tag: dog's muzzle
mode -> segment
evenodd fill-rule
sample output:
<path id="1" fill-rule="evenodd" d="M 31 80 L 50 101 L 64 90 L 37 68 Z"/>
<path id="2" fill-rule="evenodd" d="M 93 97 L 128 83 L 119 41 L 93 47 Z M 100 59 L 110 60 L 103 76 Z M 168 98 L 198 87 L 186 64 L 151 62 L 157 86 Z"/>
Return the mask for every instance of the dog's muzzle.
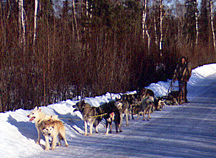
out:
<path id="1" fill-rule="evenodd" d="M 30 118 L 29 121 L 32 121 L 36 118 L 34 117 L 30 117 L 30 115 L 28 115 L 26 116 Z"/>

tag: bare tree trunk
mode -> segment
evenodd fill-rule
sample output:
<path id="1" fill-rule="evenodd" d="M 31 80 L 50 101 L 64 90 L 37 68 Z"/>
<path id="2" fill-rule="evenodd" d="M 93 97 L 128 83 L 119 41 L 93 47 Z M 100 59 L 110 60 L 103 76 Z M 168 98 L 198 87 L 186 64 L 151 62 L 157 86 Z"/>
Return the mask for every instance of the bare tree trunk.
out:
<path id="1" fill-rule="evenodd" d="M 165 12 L 163 16 L 163 4 L 162 0 L 160 0 L 160 37 L 159 44 L 160 56 L 164 55 L 162 54 L 163 46 L 164 35 L 163 30 L 163 21 L 165 16 L 166 16 L 168 10 L 168 8 Z"/>
<path id="2" fill-rule="evenodd" d="M 3 37 L 1 37 L 2 39 L 1 38 L 2 44 L 0 45 L 4 45 L 3 46 L 1 51 L 4 52 L 4 49 L 6 45 L 6 40 L 7 42 L 6 37 L 6 27 L 5 29 L 6 25 L 6 19 L 7 21 L 6 17 L 3 12 L 2 4 L 0 4 L 0 15 L 1 13 L 0 17 L 1 21 L 1 26 Z"/>
<path id="3" fill-rule="evenodd" d="M 196 36 L 195 43 L 196 47 L 198 44 L 199 30 L 198 15 L 199 17 L 198 12 L 195 12 L 195 16 L 196 26 Z M 196 2 L 197 4 L 197 1 Z"/>
<path id="4" fill-rule="evenodd" d="M 51 53 L 50 48 L 50 31 L 49 33 L 50 29 L 49 31 L 50 26 L 49 28 L 48 16 L 47 19 L 47 54 L 48 52 L 47 56 L 48 60 L 47 58 L 47 76 L 48 90 L 50 90 L 50 77 L 51 79 L 50 74 L 50 60 L 51 62 L 50 55 L 50 51 Z"/>
<path id="5" fill-rule="evenodd" d="M 216 30 L 214 30 L 213 17 L 214 19 L 213 14 L 213 4 L 212 0 L 210 0 L 209 2 L 210 8 L 209 6 L 210 10 L 210 15 L 211 27 L 212 31 L 211 29 L 212 33 L 213 43 L 214 51 L 216 51 L 216 46 L 215 39 L 215 35 L 214 31 Z"/>
<path id="6" fill-rule="evenodd" d="M 143 6 L 144 10 L 143 8 L 142 22 L 142 31 L 143 29 L 142 33 L 143 35 L 143 39 L 145 39 L 145 33 L 147 35 L 148 41 L 148 53 L 150 49 L 150 43 L 151 39 L 148 31 L 146 23 L 147 13 L 147 0 L 144 0 Z"/>
<path id="7" fill-rule="evenodd" d="M 162 44 L 163 40 L 163 19 L 164 17 L 162 13 L 164 12 L 162 12 L 163 10 L 163 5 L 162 0 L 160 0 L 160 40 L 159 44 L 160 56 L 162 56 L 163 42 Z"/>
<path id="8" fill-rule="evenodd" d="M 35 0 L 35 6 L 34 19 L 34 27 L 33 40 L 33 55 L 35 52 L 35 46 L 36 38 L 37 24 L 37 18 L 38 4 L 38 0 Z"/>
<path id="9" fill-rule="evenodd" d="M 25 49 L 26 45 L 25 32 L 26 28 L 25 25 L 24 10 L 24 4 L 23 0 L 18 0 L 19 12 L 19 26 L 20 40 L 20 44 L 23 49 L 23 53 L 25 54 L 26 50 L 25 51 L 26 47 Z"/>
<path id="10" fill-rule="evenodd" d="M 196 38 L 195 42 L 196 46 L 198 45 L 198 41 L 199 33 L 198 20 L 198 13 L 196 13 Z"/>
<path id="11" fill-rule="evenodd" d="M 155 38 L 155 43 L 158 47 L 158 41 L 157 28 L 156 21 L 156 17 L 154 17 L 154 24 Z"/>
<path id="12" fill-rule="evenodd" d="M 79 34 L 77 21 L 76 16 L 76 12 L 75 1 L 73 0 L 73 12 L 75 25 L 76 35 L 77 33 L 77 40 L 80 41 Z"/>

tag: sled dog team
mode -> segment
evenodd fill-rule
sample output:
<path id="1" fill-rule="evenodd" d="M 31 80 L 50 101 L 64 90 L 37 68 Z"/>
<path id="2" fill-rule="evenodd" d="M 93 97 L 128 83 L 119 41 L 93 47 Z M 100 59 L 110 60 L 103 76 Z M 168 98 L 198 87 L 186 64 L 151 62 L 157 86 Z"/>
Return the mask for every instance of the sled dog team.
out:
<path id="1" fill-rule="evenodd" d="M 82 100 L 73 105 L 74 111 L 79 111 L 82 115 L 84 123 L 85 129 L 85 134 L 83 135 L 88 135 L 87 128 L 87 123 L 89 123 L 90 129 L 89 135 L 92 135 L 92 130 L 94 126 L 96 133 L 98 133 L 97 127 L 103 118 L 106 123 L 106 134 L 111 133 L 112 131 L 112 122 L 116 123 L 115 124 L 116 133 L 122 132 L 121 128 L 123 117 L 123 113 L 126 119 L 126 126 L 130 125 L 128 121 L 130 117 L 129 115 L 131 114 L 133 120 L 134 119 L 133 114 L 138 114 L 137 118 L 138 120 L 141 113 L 143 116 L 143 120 L 145 120 L 145 114 L 148 114 L 147 120 L 151 119 L 150 118 L 150 114 L 155 110 L 161 110 L 165 103 L 161 98 L 155 98 L 153 91 L 149 89 L 145 89 L 142 93 L 134 95 L 123 95 L 119 100 L 108 102 L 110 103 L 105 103 L 98 107 L 94 107 Z M 36 143 L 40 145 L 41 134 L 43 134 L 45 138 L 45 151 L 50 149 L 49 137 L 53 138 L 52 139 L 51 146 L 51 150 L 54 150 L 57 144 L 60 145 L 60 140 L 64 140 L 66 147 L 68 144 L 66 138 L 65 129 L 64 124 L 60 120 L 57 115 L 52 116 L 46 114 L 42 112 L 41 108 L 35 107 L 27 117 L 30 117 L 29 121 L 33 121 L 37 130 L 38 138 Z"/>

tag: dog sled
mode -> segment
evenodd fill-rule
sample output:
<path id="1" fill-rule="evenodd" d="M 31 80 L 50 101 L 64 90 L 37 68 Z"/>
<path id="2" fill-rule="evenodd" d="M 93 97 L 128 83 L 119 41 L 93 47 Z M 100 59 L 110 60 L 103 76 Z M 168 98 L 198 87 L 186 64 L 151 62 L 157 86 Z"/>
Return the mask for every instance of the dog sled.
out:
<path id="1" fill-rule="evenodd" d="M 176 84 L 173 80 L 171 80 L 170 85 L 168 89 L 167 96 L 166 96 L 162 98 L 166 100 L 166 104 L 169 105 L 178 105 L 182 103 L 182 101 L 184 94 L 184 89 L 183 87 L 185 86 L 179 87 L 179 84 L 177 80 Z"/>

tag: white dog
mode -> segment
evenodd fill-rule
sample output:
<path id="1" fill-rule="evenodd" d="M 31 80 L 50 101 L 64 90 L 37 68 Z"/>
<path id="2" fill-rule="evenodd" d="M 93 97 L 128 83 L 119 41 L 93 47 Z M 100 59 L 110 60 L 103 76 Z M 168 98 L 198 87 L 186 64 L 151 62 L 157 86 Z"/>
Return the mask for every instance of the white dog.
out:
<path id="1" fill-rule="evenodd" d="M 34 121 L 36 129 L 37 129 L 38 134 L 38 138 L 36 143 L 39 144 L 40 144 L 40 140 L 41 132 L 39 129 L 39 127 L 42 121 L 53 119 L 51 120 L 59 120 L 57 115 L 51 116 L 53 115 L 46 115 L 43 111 L 42 113 L 42 109 L 39 107 L 40 108 L 36 107 L 35 107 L 33 111 L 30 111 L 32 112 L 28 115 L 26 116 L 30 118 L 29 121 Z"/>

